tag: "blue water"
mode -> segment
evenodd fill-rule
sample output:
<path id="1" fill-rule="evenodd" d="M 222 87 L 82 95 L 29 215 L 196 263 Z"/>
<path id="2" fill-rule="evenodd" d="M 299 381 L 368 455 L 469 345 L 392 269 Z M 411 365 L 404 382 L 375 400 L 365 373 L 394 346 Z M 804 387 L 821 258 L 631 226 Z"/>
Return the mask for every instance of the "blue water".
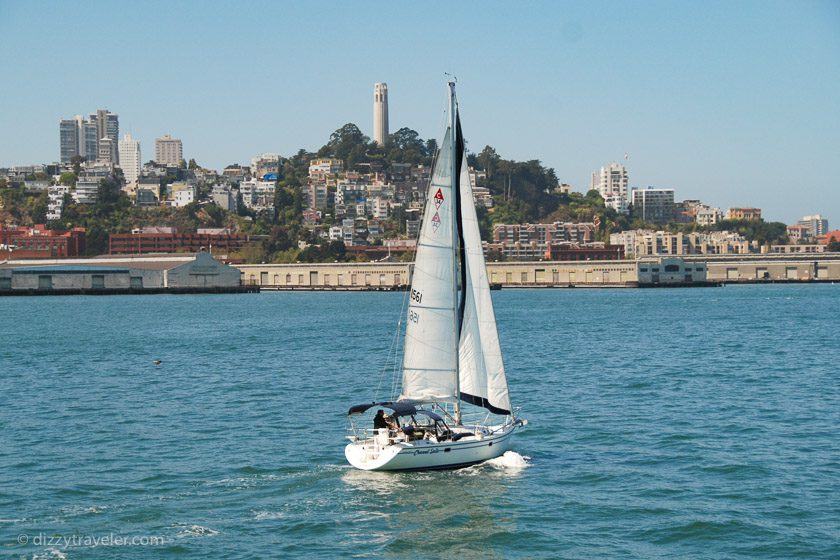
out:
<path id="1" fill-rule="evenodd" d="M 343 458 L 344 414 L 349 405 L 370 400 L 377 385 L 390 390 L 390 377 L 381 378 L 405 294 L 390 293 L 272 293 L 244 295 L 0 298 L 0 557 L 84 559 L 145 558 L 840 558 L 840 285 L 639 290 L 509 290 L 493 293 L 513 399 L 531 424 L 516 437 L 515 450 L 530 462 L 526 468 L 490 464 L 458 471 L 416 474 L 365 473 L 349 469 Z M 102 538 L 137 539 L 131 545 L 102 542 Z"/>

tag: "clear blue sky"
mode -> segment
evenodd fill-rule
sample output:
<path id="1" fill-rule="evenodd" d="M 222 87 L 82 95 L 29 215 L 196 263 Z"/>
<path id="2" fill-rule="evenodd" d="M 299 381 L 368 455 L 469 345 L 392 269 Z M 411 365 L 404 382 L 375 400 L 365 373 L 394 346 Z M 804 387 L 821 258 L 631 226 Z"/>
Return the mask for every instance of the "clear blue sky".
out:
<path id="1" fill-rule="evenodd" d="M 473 152 L 491 144 L 504 158 L 540 160 L 578 191 L 586 191 L 592 171 L 627 154 L 631 187 L 675 188 L 677 200 L 697 198 L 724 209 L 731 206 L 761 206 L 767 219 L 791 223 L 805 214 L 820 213 L 840 227 L 840 7 L 839 1 L 493 2 L 138 2 L 116 1 L 53 2 L 0 0 L 0 68 L 4 72 L 0 105 L 0 166 L 58 160 L 58 120 L 104 108 L 119 114 L 121 130 L 141 139 L 143 161 L 153 158 L 154 137 L 169 133 L 183 140 L 185 157 L 216 169 L 263 152 L 295 153 L 300 147 L 315 151 L 344 123 L 353 122 L 371 136 L 373 83 L 380 80 L 389 84 L 391 131 L 407 125 L 425 138 L 440 136 L 445 104 L 445 71 L 457 74 L 465 135 Z"/>

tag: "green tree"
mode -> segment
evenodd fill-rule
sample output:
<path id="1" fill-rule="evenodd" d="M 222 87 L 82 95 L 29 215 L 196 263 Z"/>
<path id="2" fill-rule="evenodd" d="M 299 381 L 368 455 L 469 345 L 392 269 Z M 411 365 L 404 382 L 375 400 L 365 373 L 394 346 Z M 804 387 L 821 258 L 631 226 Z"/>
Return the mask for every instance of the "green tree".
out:
<path id="1" fill-rule="evenodd" d="M 477 156 L 477 163 L 480 169 L 484 170 L 488 180 L 494 179 L 500 158 L 493 147 L 486 145 L 482 151 Z"/>
<path id="2" fill-rule="evenodd" d="M 96 222 L 86 228 L 85 249 L 86 256 L 94 256 L 108 253 L 109 233 L 100 223 Z"/>
<path id="3" fill-rule="evenodd" d="M 761 245 L 784 244 L 788 243 L 787 227 L 784 223 L 778 222 L 765 222 L 762 220 L 723 220 L 712 226 L 712 229 L 718 231 L 734 231 L 740 234 L 750 241 L 755 241 Z"/>
<path id="4" fill-rule="evenodd" d="M 390 136 L 387 148 L 387 159 L 389 163 L 398 163 L 425 164 L 429 163 L 430 157 L 426 150 L 426 145 L 417 132 L 407 127 L 403 127 Z"/>
<path id="5" fill-rule="evenodd" d="M 72 164 L 74 173 L 78 176 L 81 171 L 81 164 L 85 162 L 86 158 L 84 156 L 77 155 L 70 157 L 70 163 Z"/>
<path id="6" fill-rule="evenodd" d="M 59 182 L 61 185 L 74 186 L 76 185 L 78 177 L 76 173 L 67 171 L 61 174 L 59 178 Z"/>
<path id="7" fill-rule="evenodd" d="M 366 160 L 366 155 L 369 150 L 376 150 L 376 145 L 371 143 L 370 138 L 363 134 L 359 128 L 354 123 L 348 123 L 343 126 L 331 134 L 329 142 L 320 149 L 318 153 L 318 157 L 331 157 L 343 160 L 347 169 L 352 169 L 357 164 Z"/>

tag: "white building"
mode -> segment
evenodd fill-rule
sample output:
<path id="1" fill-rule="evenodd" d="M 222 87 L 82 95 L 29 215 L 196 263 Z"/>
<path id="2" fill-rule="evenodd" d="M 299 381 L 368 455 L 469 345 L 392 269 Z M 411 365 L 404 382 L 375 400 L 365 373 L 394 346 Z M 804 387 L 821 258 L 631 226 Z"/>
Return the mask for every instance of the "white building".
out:
<path id="1" fill-rule="evenodd" d="M 273 212 L 276 187 L 275 181 L 263 181 L 253 178 L 240 183 L 240 193 L 242 197 L 242 203 L 247 208 L 258 212 L 263 211 Z"/>
<path id="2" fill-rule="evenodd" d="M 808 228 L 811 237 L 814 238 L 818 236 L 823 235 L 829 231 L 828 220 L 824 218 L 819 214 L 815 215 L 805 216 L 798 221 L 798 225 Z"/>
<path id="3" fill-rule="evenodd" d="M 379 197 L 375 197 L 370 200 L 370 214 L 375 219 L 387 219 L 390 213 L 390 205 L 388 199 Z"/>
<path id="4" fill-rule="evenodd" d="M 605 205 L 621 213 L 626 214 L 627 210 L 629 177 L 626 168 L 622 165 L 615 163 L 611 163 L 592 173 L 591 185 L 590 188 L 597 190 L 605 201 Z"/>
<path id="5" fill-rule="evenodd" d="M 374 88 L 373 119 L 373 139 L 378 145 L 383 145 L 387 142 L 389 134 L 388 109 L 388 89 L 386 83 L 375 83 Z"/>
<path id="6" fill-rule="evenodd" d="M 183 207 L 195 201 L 196 197 L 196 185 L 184 182 L 171 183 L 169 187 L 170 195 L 170 199 L 173 207 Z"/>
<path id="7" fill-rule="evenodd" d="M 695 217 L 695 221 L 698 225 L 707 226 L 716 224 L 722 220 L 723 214 L 720 208 L 714 208 L 704 205 L 697 206 Z"/>
<path id="8" fill-rule="evenodd" d="M 87 177 L 83 176 L 78 179 L 72 197 L 77 204 L 96 204 L 101 178 L 97 176 L 93 176 Z"/>
<path id="9" fill-rule="evenodd" d="M 343 163 L 341 159 L 327 158 L 322 158 L 320 159 L 314 159 L 310 162 L 309 169 L 309 177 L 322 179 L 327 175 L 334 175 L 340 173 L 343 168 Z"/>
<path id="10" fill-rule="evenodd" d="M 53 185 L 48 188 L 48 203 L 47 220 L 57 220 L 61 218 L 64 200 L 64 196 L 70 192 L 70 187 L 65 185 Z"/>
<path id="11" fill-rule="evenodd" d="M 176 139 L 167 134 L 155 140 L 155 160 L 158 164 L 179 166 L 183 159 L 182 143 L 180 139 Z"/>
<path id="12" fill-rule="evenodd" d="M 343 230 L 342 226 L 332 226 L 329 230 L 329 239 L 332 241 L 338 241 L 343 240 Z"/>
<path id="13" fill-rule="evenodd" d="M 141 164 L 140 142 L 132 138 L 130 134 L 125 134 L 123 138 L 119 143 L 119 156 L 120 166 L 123 172 L 127 187 L 131 190 L 135 190 L 140 176 Z"/>

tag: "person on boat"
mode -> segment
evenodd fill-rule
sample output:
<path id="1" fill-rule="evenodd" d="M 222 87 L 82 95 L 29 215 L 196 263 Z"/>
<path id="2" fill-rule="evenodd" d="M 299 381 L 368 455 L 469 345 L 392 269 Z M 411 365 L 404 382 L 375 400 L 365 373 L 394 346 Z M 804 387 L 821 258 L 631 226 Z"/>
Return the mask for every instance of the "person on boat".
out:
<path id="1" fill-rule="evenodd" d="M 374 420 L 374 430 L 385 429 L 389 428 L 389 424 L 383 411 L 385 410 L 379 409 L 376 414 Z"/>

